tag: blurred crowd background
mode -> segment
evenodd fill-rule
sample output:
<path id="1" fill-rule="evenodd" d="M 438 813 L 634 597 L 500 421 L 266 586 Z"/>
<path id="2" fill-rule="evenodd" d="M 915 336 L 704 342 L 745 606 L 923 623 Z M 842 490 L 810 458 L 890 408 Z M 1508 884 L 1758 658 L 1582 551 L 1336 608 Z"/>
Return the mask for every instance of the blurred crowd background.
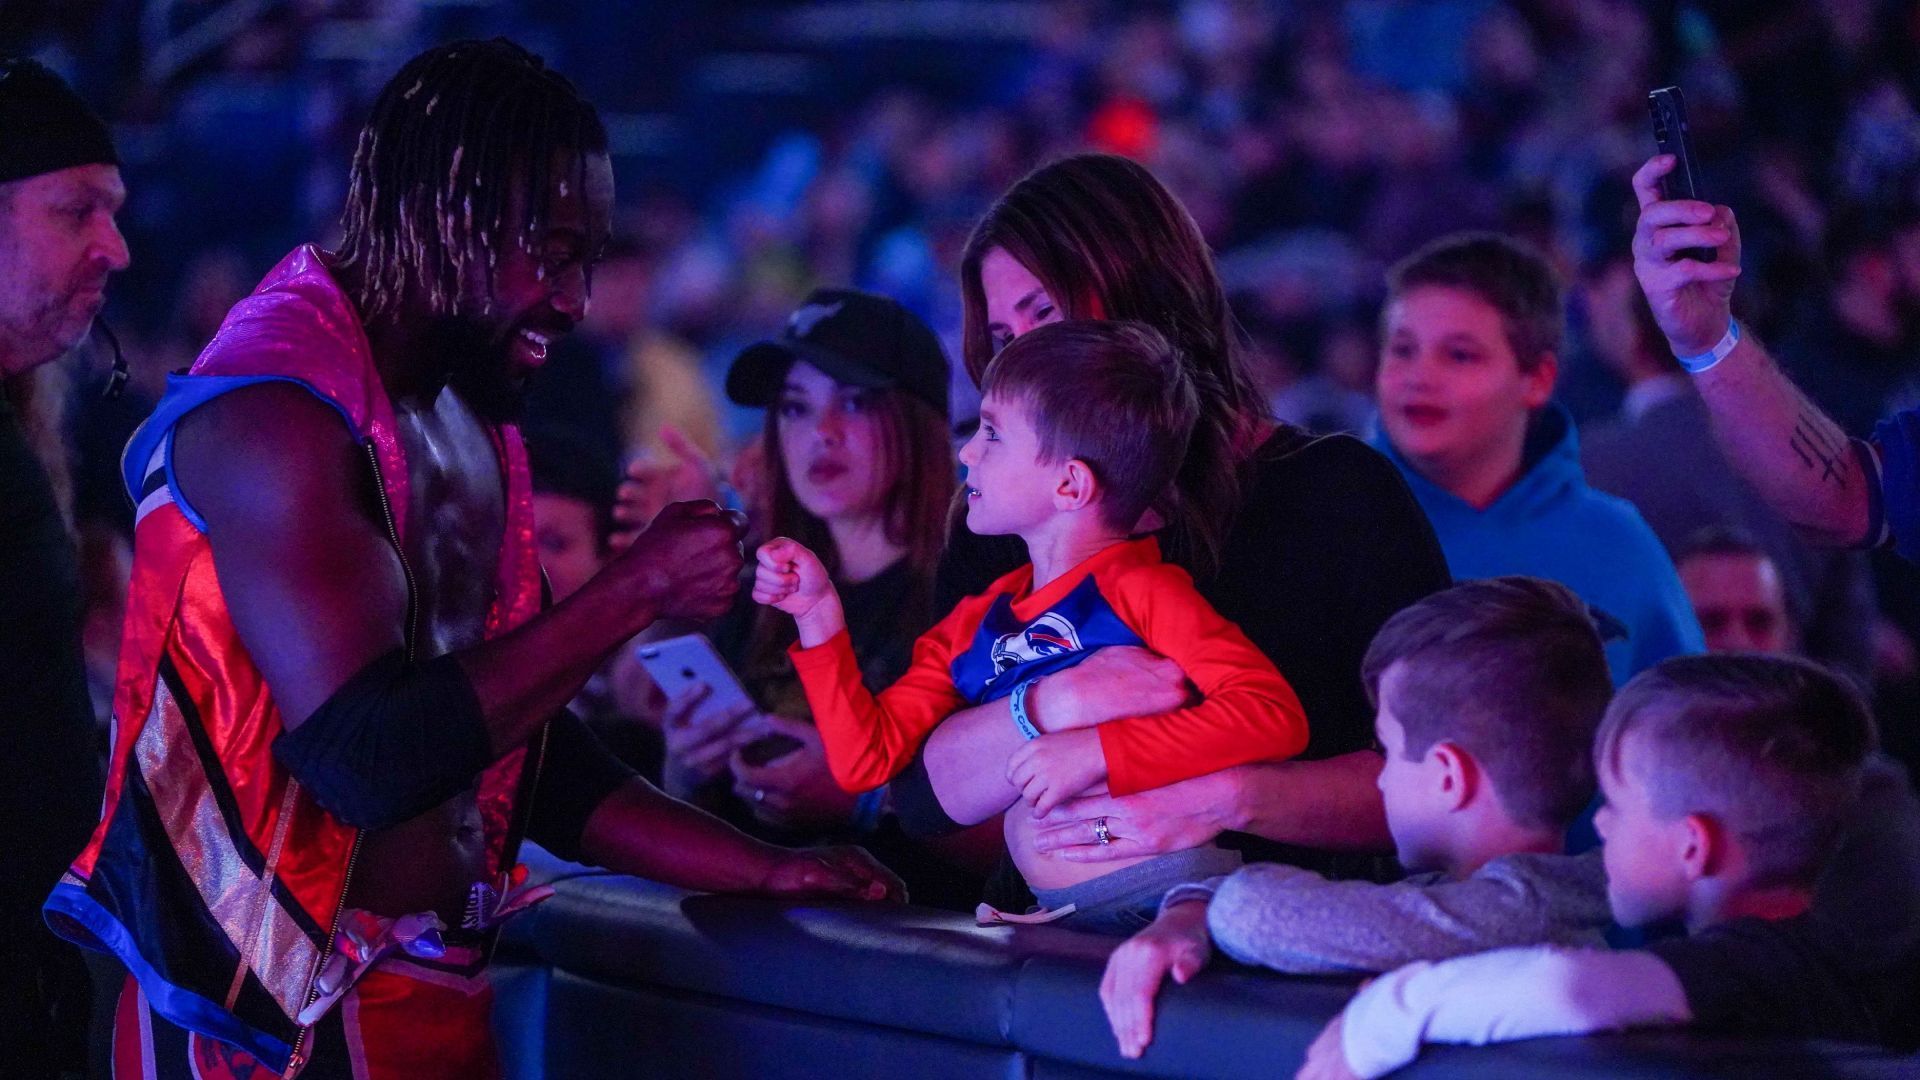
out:
<path id="1" fill-rule="evenodd" d="M 591 315 L 537 386 L 528 424 L 607 464 L 664 452 L 662 428 L 680 432 L 724 467 L 757 428 L 757 416 L 726 405 L 719 378 L 741 346 L 773 334 L 811 286 L 848 283 L 897 297 L 955 343 L 960 319 L 955 263 L 970 227 L 994 197 L 1038 163 L 1090 147 L 1141 159 L 1185 201 L 1215 249 L 1277 415 L 1320 431 L 1367 429 L 1383 268 L 1427 239 L 1467 227 L 1525 236 L 1550 254 L 1570 285 L 1569 334 L 1558 396 L 1586 428 L 1616 413 L 1645 337 L 1626 249 L 1634 210 L 1627 175 L 1653 151 L 1645 103 L 1650 87 L 1683 86 L 1707 194 L 1739 213 L 1746 250 L 1738 308 L 1822 405 L 1855 435 L 1895 407 L 1920 403 L 1920 4 L 1887 0 L 1631 2 L 1627 0 L 847 0 L 810 3 L 578 0 L 0 0 L 0 52 L 33 54 L 60 70 L 114 124 L 131 198 L 122 217 L 134 265 L 113 284 L 107 316 L 135 370 L 132 393 L 103 403 L 103 350 L 87 348 L 69 362 L 75 503 L 94 602 L 89 658 L 109 683 L 131 511 L 117 480 L 118 453 L 172 371 L 189 364 L 231 305 L 294 244 L 335 236 L 354 136 L 378 88 L 415 51 L 448 38 L 506 34 L 545 56 L 603 109 L 620 191 L 616 245 L 597 273 Z M 1920 578 L 1890 560 L 1873 568 L 1878 609 L 1870 662 L 1886 698 L 1913 703 Z M 958 375 L 954 420 L 964 422 L 976 397 Z"/>

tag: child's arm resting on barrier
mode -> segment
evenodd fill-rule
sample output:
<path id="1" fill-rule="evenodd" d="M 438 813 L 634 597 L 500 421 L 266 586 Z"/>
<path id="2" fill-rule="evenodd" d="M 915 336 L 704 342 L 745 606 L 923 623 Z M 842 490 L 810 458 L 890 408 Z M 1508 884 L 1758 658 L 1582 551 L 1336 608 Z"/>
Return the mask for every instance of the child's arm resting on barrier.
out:
<path id="1" fill-rule="evenodd" d="M 1578 1035 L 1637 1027 L 1682 1025 L 1693 1017 L 1676 973 L 1650 951 L 1538 948 L 1500 950 L 1436 963 L 1423 962 L 1402 967 L 1366 985 L 1341 1014 L 1341 1049 L 1348 1067 L 1359 1077 L 1379 1077 L 1413 1062 L 1424 1043 L 1486 1044 L 1545 1036 Z"/>
<path id="2" fill-rule="evenodd" d="M 1276 863 L 1252 863 L 1215 885 L 1208 909 L 1209 928 L 1220 950 L 1237 961 L 1297 974 L 1378 973 L 1423 960 L 1434 961 L 1501 948 L 1564 941 L 1575 910 L 1548 911 L 1535 880 L 1503 867 L 1459 881 L 1375 883 L 1361 880 L 1331 880 L 1307 870 Z M 1583 912 L 1595 937 L 1605 924 L 1605 877 L 1597 853 L 1577 858 L 1560 857 L 1567 887 L 1587 890 L 1591 907 Z"/>

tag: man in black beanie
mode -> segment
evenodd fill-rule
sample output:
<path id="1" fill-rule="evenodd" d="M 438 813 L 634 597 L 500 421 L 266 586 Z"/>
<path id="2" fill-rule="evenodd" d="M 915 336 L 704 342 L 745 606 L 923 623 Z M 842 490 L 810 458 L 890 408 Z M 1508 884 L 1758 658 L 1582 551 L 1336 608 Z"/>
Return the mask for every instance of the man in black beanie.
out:
<path id="1" fill-rule="evenodd" d="M 0 879 L 0 1003 L 0 1072 L 25 1076 L 83 1075 L 86 1068 L 87 974 L 77 949 L 51 934 L 38 908 L 88 835 L 100 796 L 101 783 L 81 651 L 81 585 L 73 542 L 46 465 L 27 432 L 54 426 L 36 421 L 49 404 L 38 369 L 64 356 L 84 338 L 102 305 L 107 277 L 128 265 L 128 250 L 113 220 L 125 195 L 108 129 L 63 80 L 38 62 L 0 57 L 0 647 L 0 835 L 7 838 L 7 870 Z"/>
<path id="2" fill-rule="evenodd" d="M 115 152 L 105 125 L 59 76 L 35 61 L 0 58 L 0 377 L 11 378 L 63 356 L 84 338 L 103 304 L 108 275 L 129 265 L 128 251 L 113 219 L 125 197 Z"/>

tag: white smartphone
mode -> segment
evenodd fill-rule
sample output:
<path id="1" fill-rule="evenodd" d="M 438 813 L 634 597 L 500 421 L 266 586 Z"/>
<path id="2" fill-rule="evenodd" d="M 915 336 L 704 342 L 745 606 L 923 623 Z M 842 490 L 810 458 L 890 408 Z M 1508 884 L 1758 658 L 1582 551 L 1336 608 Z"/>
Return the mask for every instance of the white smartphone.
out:
<path id="1" fill-rule="evenodd" d="M 670 698 L 680 698 L 698 683 L 711 687 L 711 693 L 699 708 L 693 722 L 699 724 L 757 706 L 726 663 L 703 634 L 694 633 L 636 646 L 635 657 L 663 692 Z"/>

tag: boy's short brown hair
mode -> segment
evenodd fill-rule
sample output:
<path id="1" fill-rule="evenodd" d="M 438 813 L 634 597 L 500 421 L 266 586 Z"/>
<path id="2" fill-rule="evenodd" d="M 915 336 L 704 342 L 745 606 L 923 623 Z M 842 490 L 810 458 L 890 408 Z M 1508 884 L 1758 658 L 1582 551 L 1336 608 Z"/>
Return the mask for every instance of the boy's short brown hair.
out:
<path id="1" fill-rule="evenodd" d="M 1523 371 L 1534 371 L 1546 353 L 1557 353 L 1561 346 L 1564 322 L 1564 300 L 1560 277 L 1546 257 L 1530 244 L 1505 235 L 1483 232 L 1465 232 L 1442 237 L 1424 246 L 1392 267 L 1388 273 L 1389 300 L 1426 285 L 1469 290 L 1500 312 L 1509 343 Z"/>
<path id="2" fill-rule="evenodd" d="M 1535 578 L 1511 576 L 1462 583 L 1411 605 L 1389 619 L 1375 637 L 1362 661 L 1362 675 L 1371 701 L 1378 707 L 1381 678 L 1395 662 L 1405 664 L 1396 684 L 1392 711 L 1405 732 L 1405 757 L 1418 761 L 1438 742 L 1461 746 L 1487 771 L 1502 805 L 1519 825 L 1558 830 L 1571 824 L 1590 803 L 1596 790 L 1591 747 L 1612 687 L 1601 640 L 1585 603 L 1563 585 Z"/>
<path id="3" fill-rule="evenodd" d="M 1827 860 L 1858 794 L 1863 763 L 1878 741 L 1869 708 L 1849 682 L 1810 660 L 1773 655 L 1722 653 L 1673 658 L 1646 670 L 1624 686 L 1607 712 L 1596 739 L 1595 757 L 1616 774 L 1622 766 L 1624 740 L 1634 739 L 1636 771 L 1645 782 L 1656 812 L 1669 819 L 1697 813 L 1713 817 L 1743 840 L 1756 887 L 1812 884 Z"/>
<path id="4" fill-rule="evenodd" d="M 1126 321 L 1070 321 L 1046 325 L 1017 337 L 989 363 L 982 380 L 982 392 L 1022 402 L 1037 432 L 1041 459 L 1051 462 L 1079 459 L 1089 466 L 1102 489 L 1101 520 L 1110 527 L 1130 531 L 1145 512 L 1166 497 L 1184 459 L 1199 416 L 1199 398 L 1183 358 L 1161 333 L 1144 324 Z"/>

